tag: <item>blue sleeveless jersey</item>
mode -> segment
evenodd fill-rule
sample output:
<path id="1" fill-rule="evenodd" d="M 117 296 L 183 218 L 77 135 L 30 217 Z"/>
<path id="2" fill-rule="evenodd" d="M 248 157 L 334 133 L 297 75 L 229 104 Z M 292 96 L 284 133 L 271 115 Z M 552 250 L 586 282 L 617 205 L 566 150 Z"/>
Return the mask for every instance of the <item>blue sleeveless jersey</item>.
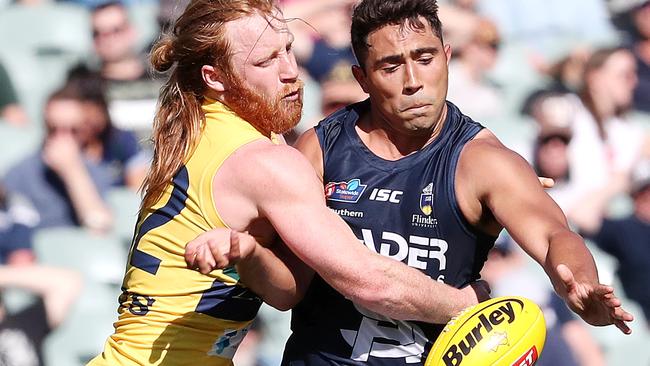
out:
<path id="1" fill-rule="evenodd" d="M 483 127 L 462 114 L 454 104 L 447 103 L 448 110 L 446 120 L 439 137 L 419 151 L 396 161 L 387 161 L 373 154 L 363 143 L 354 128 L 360 115 L 369 112 L 369 102 L 365 101 L 342 109 L 319 123 L 316 132 L 323 152 L 325 192 L 328 206 L 346 221 L 360 241 L 371 250 L 420 270 L 431 278 L 459 288 L 477 279 L 495 238 L 475 231 L 466 221 L 457 204 L 454 186 L 456 166 L 462 149 Z M 422 363 L 424 355 L 441 330 L 443 326 L 416 322 L 396 321 L 372 312 L 346 299 L 316 275 L 303 300 L 292 312 L 292 334 L 286 345 L 283 365 L 410 365 Z"/>

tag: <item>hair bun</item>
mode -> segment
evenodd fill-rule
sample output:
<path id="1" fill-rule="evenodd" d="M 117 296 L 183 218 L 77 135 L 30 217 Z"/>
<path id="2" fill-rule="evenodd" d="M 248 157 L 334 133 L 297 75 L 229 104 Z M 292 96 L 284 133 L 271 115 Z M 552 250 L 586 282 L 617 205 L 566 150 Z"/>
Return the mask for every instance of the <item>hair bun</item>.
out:
<path id="1" fill-rule="evenodd" d="M 150 60 L 153 67 L 156 71 L 160 72 L 164 72 L 170 69 L 176 61 L 175 57 L 174 46 L 174 41 L 171 35 L 163 35 L 156 43 L 153 48 L 151 52 Z"/>

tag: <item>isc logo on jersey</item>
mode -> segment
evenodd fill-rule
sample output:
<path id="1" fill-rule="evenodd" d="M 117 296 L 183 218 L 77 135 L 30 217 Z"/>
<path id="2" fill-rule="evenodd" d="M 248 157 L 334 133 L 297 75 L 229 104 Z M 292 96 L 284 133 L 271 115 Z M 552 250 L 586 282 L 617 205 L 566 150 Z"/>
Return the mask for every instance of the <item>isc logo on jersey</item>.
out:
<path id="1" fill-rule="evenodd" d="M 367 186 L 361 183 L 360 179 L 355 178 L 347 182 L 330 182 L 325 185 L 325 195 L 327 200 L 348 203 L 357 203 Z"/>
<path id="2" fill-rule="evenodd" d="M 369 200 L 381 202 L 400 203 L 401 197 L 404 192 L 396 190 L 384 189 L 374 188 L 370 196 Z"/>

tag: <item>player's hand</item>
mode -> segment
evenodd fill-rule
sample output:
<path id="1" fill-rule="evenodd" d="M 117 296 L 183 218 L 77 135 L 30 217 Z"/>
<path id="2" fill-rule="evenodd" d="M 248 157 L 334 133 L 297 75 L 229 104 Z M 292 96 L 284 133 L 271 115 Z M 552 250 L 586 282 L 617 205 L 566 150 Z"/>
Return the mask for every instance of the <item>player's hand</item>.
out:
<path id="1" fill-rule="evenodd" d="M 221 228 L 207 231 L 188 243 L 185 249 L 185 259 L 189 269 L 196 269 L 203 274 L 207 274 L 216 269 L 221 269 L 233 266 L 241 260 L 250 256 L 254 251 L 257 244 L 254 238 L 247 234 L 229 229 Z"/>
<path id="2" fill-rule="evenodd" d="M 491 290 L 489 285 L 486 281 L 482 280 L 477 280 L 462 288 L 459 290 L 462 292 L 470 299 L 470 306 L 487 300 L 491 298 L 490 296 Z"/>
<path id="3" fill-rule="evenodd" d="M 592 284 L 576 281 L 572 272 L 566 265 L 562 264 L 557 266 L 557 271 L 565 287 L 566 293 L 565 300 L 568 306 L 586 322 L 595 326 L 604 326 L 613 324 L 625 334 L 630 334 L 631 330 L 626 323 L 634 320 L 633 315 L 624 310 L 621 306 L 621 301 L 615 296 L 613 287 L 601 284 Z"/>
<path id="4" fill-rule="evenodd" d="M 542 177 L 538 177 L 539 180 L 541 184 L 544 189 L 549 189 L 554 187 L 555 182 L 552 178 Z"/>

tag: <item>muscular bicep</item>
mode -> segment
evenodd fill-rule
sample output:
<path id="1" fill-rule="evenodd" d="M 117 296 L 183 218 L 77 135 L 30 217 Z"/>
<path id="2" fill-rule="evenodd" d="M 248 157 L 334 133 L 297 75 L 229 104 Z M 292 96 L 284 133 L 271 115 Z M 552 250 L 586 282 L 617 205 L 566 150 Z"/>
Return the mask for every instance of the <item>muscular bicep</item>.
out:
<path id="1" fill-rule="evenodd" d="M 343 293 L 364 287 L 364 261 L 372 261 L 371 254 L 354 235 L 345 222 L 326 206 L 322 183 L 304 157 L 293 148 L 283 147 L 270 152 L 259 166 L 253 170 L 258 178 L 265 182 L 249 193 L 261 214 L 269 220 L 285 244 L 299 259 L 318 273 L 329 283 Z"/>
<path id="2" fill-rule="evenodd" d="M 285 244 L 302 260 L 310 266 L 329 267 L 323 263 L 330 260 L 325 255 L 327 247 L 338 247 L 340 242 L 348 242 L 357 241 L 351 231 L 343 221 L 326 206 L 322 184 L 306 162 L 301 162 L 301 167 L 274 177 L 268 191 L 278 192 L 273 195 L 262 194 L 258 200 L 260 211 L 272 224 Z"/>
<path id="3" fill-rule="evenodd" d="M 536 175 L 528 163 L 520 156 L 508 149 L 497 144 L 483 143 L 478 143 L 462 153 L 460 166 L 475 183 L 475 194 L 481 205 L 489 210 L 498 223 L 503 226 L 531 257 L 542 264 L 547 253 L 550 236 L 560 230 L 568 230 L 566 219 L 562 211 L 543 189 Z"/>

